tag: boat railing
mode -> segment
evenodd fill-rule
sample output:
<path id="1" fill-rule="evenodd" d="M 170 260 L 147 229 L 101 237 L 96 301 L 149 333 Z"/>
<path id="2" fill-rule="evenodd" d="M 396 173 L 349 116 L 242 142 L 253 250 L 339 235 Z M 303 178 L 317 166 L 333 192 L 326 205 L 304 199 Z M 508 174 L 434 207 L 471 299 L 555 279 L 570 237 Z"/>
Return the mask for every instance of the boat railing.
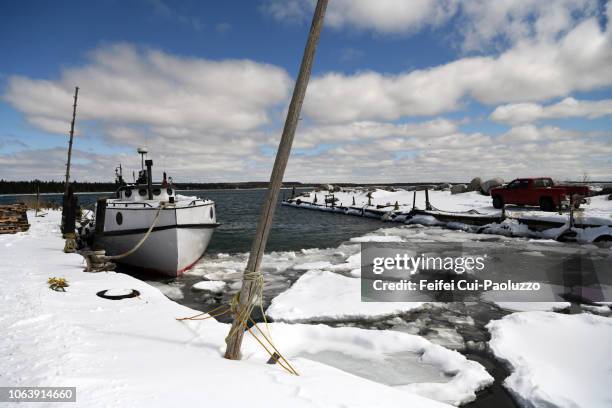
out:
<path id="1" fill-rule="evenodd" d="M 114 207 L 122 207 L 120 206 L 127 207 L 131 206 L 134 207 L 138 207 L 142 206 L 144 208 L 148 207 L 152 208 L 154 207 L 150 204 L 146 202 L 123 202 L 121 203 L 110 203 L 107 205 Z"/>

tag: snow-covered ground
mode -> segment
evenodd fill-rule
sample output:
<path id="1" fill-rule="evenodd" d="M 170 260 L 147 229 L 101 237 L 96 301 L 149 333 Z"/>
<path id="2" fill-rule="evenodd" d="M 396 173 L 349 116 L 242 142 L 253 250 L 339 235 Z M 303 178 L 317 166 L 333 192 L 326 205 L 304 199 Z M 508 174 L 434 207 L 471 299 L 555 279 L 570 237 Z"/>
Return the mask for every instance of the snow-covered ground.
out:
<path id="1" fill-rule="evenodd" d="M 351 207 L 345 213 L 351 215 L 361 214 L 361 209 L 388 212 L 381 217 L 385 219 L 404 222 L 406 217 L 394 215 L 409 212 L 413 207 L 413 200 L 417 209 L 425 209 L 425 191 L 408 191 L 401 189 L 390 191 L 379 189 L 371 190 L 371 200 L 368 200 L 366 189 L 360 188 L 356 189 L 345 189 L 333 193 L 338 207 Z M 591 241 L 601 235 L 612 235 L 612 202 L 606 194 L 588 198 L 588 203 L 582 205 L 581 209 L 575 213 L 575 222 L 581 224 L 598 225 L 594 228 L 586 228 L 578 231 L 578 239 L 582 241 Z M 454 212 L 465 213 L 474 209 L 481 215 L 499 216 L 502 211 L 493 208 L 491 198 L 475 191 L 452 195 L 450 191 L 431 190 L 429 194 L 430 202 L 434 209 L 444 212 Z M 534 207 L 524 207 L 508 206 L 506 212 L 507 218 L 533 219 L 569 223 L 568 213 L 560 214 L 556 212 L 543 212 Z M 518 236 L 528 236 L 548 238 L 554 238 L 567 228 L 542 234 L 530 232 L 525 225 L 509 219 L 504 225 L 491 227 L 487 232 Z M 303 193 L 297 197 L 301 203 L 298 207 L 337 212 L 341 210 L 324 206 L 325 196 L 332 193 L 319 190 Z M 407 222 L 425 225 L 438 225 L 441 224 L 432 217 L 417 216 Z M 457 224 L 450 227 L 462 229 L 462 225 Z M 367 213 L 366 216 L 375 216 Z"/>
<path id="2" fill-rule="evenodd" d="M 211 319 L 200 321 L 179 321 L 175 320 L 198 312 L 168 300 L 157 288 L 124 274 L 111 272 L 85 273 L 80 255 L 62 253 L 63 243 L 59 233 L 59 212 L 52 211 L 44 218 L 29 217 L 33 227 L 26 233 L 0 236 L 0 299 L 0 325 L 3 334 L 0 338 L 0 381 L 2 386 L 77 386 L 77 406 L 99 407 L 118 406 L 207 406 L 298 407 L 307 406 L 378 407 L 389 406 L 442 407 L 448 405 L 417 394 L 421 394 L 454 403 L 472 400 L 475 391 L 492 381 L 480 364 L 466 360 L 462 355 L 436 345 L 423 338 L 403 333 L 309 325 L 270 324 L 272 337 L 280 350 L 286 353 L 301 376 L 288 375 L 276 365 L 264 364 L 268 357 L 251 337 L 245 336 L 244 361 L 226 361 L 222 355 L 229 326 Z M 389 381 L 401 367 L 394 367 L 368 379 L 366 375 L 358 376 L 370 365 L 379 369 L 380 362 L 396 359 L 412 363 L 411 377 L 395 382 Z M 100 290 L 138 290 L 141 296 L 120 300 L 109 300 L 95 296 Z M 47 281 L 51 277 L 65 277 L 70 285 L 64 293 L 49 290 Z"/>
<path id="3" fill-rule="evenodd" d="M 500 320 L 492 322 L 488 326 L 492 336 L 490 346 L 497 357 L 508 362 L 513 373 L 505 380 L 505 384 L 525 407 L 603 408 L 612 406 L 612 319 L 588 314 L 568 315 L 545 312 L 526 312 L 509 315 Z"/>
<path id="4" fill-rule="evenodd" d="M 62 253 L 63 243 L 59 233 L 59 213 L 53 210 L 44 218 L 29 217 L 33 227 L 26 233 L 0 236 L 0 326 L 3 334 L 0 338 L 0 386 L 77 386 L 77 406 L 169 406 L 182 405 L 267 406 L 378 407 L 403 405 L 428 408 L 462 404 L 475 398 L 475 393 L 493 381 L 482 365 L 449 348 L 463 349 L 466 345 L 454 327 L 440 326 L 432 328 L 421 319 L 428 316 L 473 327 L 472 317 L 455 315 L 448 305 L 425 303 L 421 298 L 409 303 L 360 302 L 360 242 L 471 242 L 482 240 L 482 244 L 510 246 L 519 254 L 543 254 L 551 250 L 564 251 L 564 245 L 554 241 L 488 237 L 456 230 L 410 226 L 387 227 L 333 248 L 266 253 L 263 264 L 268 289 L 275 296 L 266 312 L 278 322 L 269 324 L 271 338 L 300 374 L 299 378 L 286 373 L 279 366 L 265 364 L 269 356 L 249 335 L 245 336 L 242 362 L 228 361 L 222 357 L 229 325 L 211 319 L 200 321 L 176 321 L 199 312 L 167 299 L 181 299 L 184 288 L 175 283 L 153 282 L 154 286 L 118 272 L 85 273 L 80 255 Z M 492 352 L 508 364 L 513 374 L 504 382 L 524 407 L 609 407 L 612 396 L 606 387 L 612 382 L 611 350 L 612 326 L 610 318 L 588 314 L 572 315 L 531 311 L 514 313 L 489 324 Z M 206 278 L 188 290 L 229 294 L 239 289 L 241 273 L 246 263 L 246 254 L 220 254 L 205 258 L 190 274 Z M 510 310 L 550 310 L 568 307 L 567 302 L 504 302 L 487 293 L 482 299 Z M 123 291 L 137 289 L 140 297 L 115 301 L 97 297 L 96 293 L 103 290 Z M 66 278 L 70 284 L 65 293 L 49 290 L 46 280 L 53 276 Z M 348 319 L 372 322 L 359 327 L 333 327 L 313 322 L 340 322 Z M 407 313 L 421 314 L 413 322 L 400 318 Z"/>

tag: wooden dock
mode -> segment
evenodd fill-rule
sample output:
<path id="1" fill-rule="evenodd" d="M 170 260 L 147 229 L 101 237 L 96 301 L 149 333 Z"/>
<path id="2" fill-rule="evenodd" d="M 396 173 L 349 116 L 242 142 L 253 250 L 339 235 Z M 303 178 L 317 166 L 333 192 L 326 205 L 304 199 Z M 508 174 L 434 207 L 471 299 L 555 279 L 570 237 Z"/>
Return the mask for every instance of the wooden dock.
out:
<path id="1" fill-rule="evenodd" d="M 418 215 L 423 216 L 430 216 L 434 218 L 442 224 L 453 223 L 460 223 L 472 226 L 484 226 L 501 223 L 506 219 L 511 219 L 515 220 L 520 224 L 527 225 L 530 230 L 535 231 L 541 231 L 553 228 L 559 228 L 567 225 L 567 222 L 561 220 L 557 221 L 525 217 L 515 215 L 503 217 L 500 211 L 500 215 L 490 214 L 483 214 L 476 211 L 462 212 L 451 212 L 435 210 L 431 210 L 413 209 L 409 211 L 399 211 L 393 210 L 393 206 L 389 206 L 377 208 L 373 206 L 333 206 L 308 202 L 297 199 L 290 199 L 282 202 L 283 205 L 299 208 L 315 210 L 379 219 L 383 221 L 398 222 L 404 222 Z M 578 222 L 574 222 L 574 227 L 579 228 L 583 228 L 598 227 L 599 225 Z"/>
<path id="2" fill-rule="evenodd" d="M 28 230 L 30 226 L 27 216 L 27 206 L 23 203 L 17 203 L 19 204 L 3 205 L 0 206 L 0 234 L 13 234 L 19 232 L 23 232 Z"/>

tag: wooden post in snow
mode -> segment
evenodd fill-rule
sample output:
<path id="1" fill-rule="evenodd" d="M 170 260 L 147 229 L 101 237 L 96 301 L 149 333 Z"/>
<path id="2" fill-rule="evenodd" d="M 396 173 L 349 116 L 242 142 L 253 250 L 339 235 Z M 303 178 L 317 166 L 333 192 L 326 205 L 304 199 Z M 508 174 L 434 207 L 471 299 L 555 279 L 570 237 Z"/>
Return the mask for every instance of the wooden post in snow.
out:
<path id="1" fill-rule="evenodd" d="M 68 201 L 70 178 L 71 155 L 72 153 L 73 139 L 75 126 L 77 102 L 79 87 L 75 87 L 73 111 L 69 137 L 69 143 L 68 150 L 66 167 L 65 186 L 63 205 L 62 218 L 62 232 L 65 233 L 64 228 L 66 215 L 67 211 L 66 208 L 69 204 Z"/>
<path id="2" fill-rule="evenodd" d="M 68 187 L 70 180 L 70 169 L 72 149 L 74 132 L 76 116 L 76 112 L 77 102 L 79 87 L 75 87 L 74 99 L 72 120 L 71 123 L 69 138 L 68 154 L 67 159 L 66 169 L 65 190 L 65 195 L 68 196 Z"/>
<path id="3" fill-rule="evenodd" d="M 314 14 L 298 77 L 297 78 L 276 157 L 268 189 L 261 211 L 256 233 L 243 279 L 242 287 L 237 300 L 233 324 L 226 339 L 227 348 L 225 354 L 225 358 L 235 360 L 240 358 L 240 350 L 246 321 L 240 321 L 240 316 L 248 318 L 253 307 L 253 302 L 260 284 L 257 281 L 255 277 L 258 273 L 270 230 L 275 209 L 284 173 L 289 157 L 294 136 L 298 123 L 301 109 L 312 68 L 316 48 L 322 27 L 328 0 L 318 0 Z"/>

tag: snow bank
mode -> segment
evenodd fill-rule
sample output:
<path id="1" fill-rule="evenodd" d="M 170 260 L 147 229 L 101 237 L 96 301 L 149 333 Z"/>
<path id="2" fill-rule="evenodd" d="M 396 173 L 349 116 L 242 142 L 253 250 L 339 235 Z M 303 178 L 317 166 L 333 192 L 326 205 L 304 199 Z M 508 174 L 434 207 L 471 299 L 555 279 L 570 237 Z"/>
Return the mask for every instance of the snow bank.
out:
<path id="1" fill-rule="evenodd" d="M 579 407 L 598 408 L 610 407 L 612 399 L 612 340 L 612 319 L 588 314 L 568 315 L 546 312 L 526 312 L 512 314 L 491 323 L 487 326 L 491 333 L 490 347 L 497 357 L 508 362 L 512 369 L 512 373 L 503 384 L 527 407 Z"/>
<path id="2" fill-rule="evenodd" d="M 448 405 L 434 401 L 356 376 L 318 362 L 302 358 L 292 361 L 301 374 L 298 378 L 283 372 L 278 366 L 263 364 L 260 357 L 237 362 L 222 358 L 228 326 L 209 319 L 201 321 L 176 321 L 177 317 L 189 316 L 199 312 L 172 302 L 152 286 L 126 275 L 112 272 L 84 273 L 82 257 L 75 254 L 64 254 L 58 226 L 61 214 L 52 210 L 46 218 L 30 218 L 33 226 L 27 233 L 0 236 L 0 314 L 1 386 L 77 386 L 77 406 L 97 407 L 118 406 L 143 407 L 195 406 L 302 407 L 393 407 L 400 405 L 430 408 L 448 407 Z M 108 300 L 95 296 L 98 291 L 117 288 L 137 289 L 141 296 L 122 300 Z M 70 285 L 65 293 L 49 290 L 46 280 L 53 276 L 66 278 Z M 245 350 L 254 350 L 254 340 L 246 336 Z M 283 329 L 279 329 L 274 336 L 282 336 Z"/>
<path id="3" fill-rule="evenodd" d="M 459 353 L 434 344 L 419 336 L 393 331 L 368 330 L 350 327 L 333 328 L 322 324 L 316 325 L 274 323 L 269 325 L 271 334 L 276 344 L 287 358 L 305 357 L 309 359 L 314 359 L 366 378 L 447 403 L 457 405 L 474 400 L 476 391 L 492 383 L 493 379 L 479 363 L 467 359 Z M 250 357 L 262 361 L 268 360 L 268 355 L 252 343 L 244 353 Z"/>
<path id="4" fill-rule="evenodd" d="M 356 318 L 367 319 L 377 318 L 394 315 L 421 307 L 425 302 L 361 302 L 361 280 L 328 271 L 314 270 L 305 273 L 289 289 L 273 299 L 265 314 L 277 321 L 295 322 L 347 320 Z"/>

